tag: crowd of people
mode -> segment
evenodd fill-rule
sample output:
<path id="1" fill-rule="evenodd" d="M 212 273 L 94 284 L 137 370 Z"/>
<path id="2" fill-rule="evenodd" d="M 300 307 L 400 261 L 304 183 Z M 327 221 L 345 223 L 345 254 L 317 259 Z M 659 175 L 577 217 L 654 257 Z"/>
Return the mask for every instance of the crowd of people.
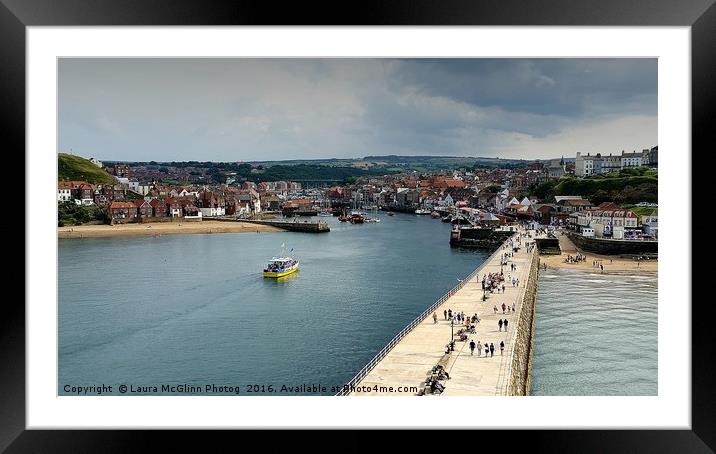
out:
<path id="1" fill-rule="evenodd" d="M 500 293 L 500 289 L 504 293 L 505 288 L 504 281 L 504 272 L 500 271 L 498 274 L 498 272 L 490 273 L 483 275 L 482 282 L 482 287 L 483 291 L 488 291 L 491 293 Z"/>
<path id="2" fill-rule="evenodd" d="M 587 257 L 586 255 L 581 255 L 583 254 L 579 253 L 575 256 L 569 255 L 565 258 L 565 263 L 576 263 L 586 261 Z"/>

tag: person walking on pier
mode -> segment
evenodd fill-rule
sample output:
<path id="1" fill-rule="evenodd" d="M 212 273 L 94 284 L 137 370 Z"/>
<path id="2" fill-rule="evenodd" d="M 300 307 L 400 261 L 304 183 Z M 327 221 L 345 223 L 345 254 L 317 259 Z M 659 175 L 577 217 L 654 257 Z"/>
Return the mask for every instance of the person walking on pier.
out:
<path id="1" fill-rule="evenodd" d="M 489 348 L 490 352 L 490 356 L 492 357 L 494 356 L 494 352 L 495 348 L 493 343 L 490 343 Z"/>
<path id="2" fill-rule="evenodd" d="M 513 303 L 512 308 L 512 312 L 514 313 L 515 311 L 516 303 Z"/>
<path id="3" fill-rule="evenodd" d="M 494 313 L 496 314 L 498 310 L 496 304 L 494 307 L 493 305 Z"/>
<path id="4" fill-rule="evenodd" d="M 447 319 L 447 314 L 448 316 L 447 310 L 444 310 L 444 317 L 446 321 Z"/>
<path id="5" fill-rule="evenodd" d="M 481 356 L 482 349 L 482 345 L 481 341 L 478 340 L 477 345 L 478 352 L 478 356 Z"/>
<path id="6" fill-rule="evenodd" d="M 499 330 L 500 331 L 502 330 L 503 322 L 503 321 L 501 318 L 498 322 Z"/>
<path id="7" fill-rule="evenodd" d="M 475 340 L 471 340 L 469 345 L 470 347 L 471 353 L 471 357 L 474 353 L 474 352 L 476 345 L 474 341 Z"/>
<path id="8" fill-rule="evenodd" d="M 500 341 L 500 350 L 501 356 L 503 355 L 504 347 L 504 341 Z"/>
<path id="9" fill-rule="evenodd" d="M 506 318 L 503 323 L 505 330 L 506 332 L 508 329 L 508 321 Z"/>
<path id="10" fill-rule="evenodd" d="M 434 312 L 433 315 L 434 324 L 437 324 L 438 322 L 438 317 L 436 312 Z"/>
<path id="11" fill-rule="evenodd" d="M 447 313 L 448 315 L 448 319 L 451 320 L 452 318 L 452 310 L 450 309 L 449 308 Z"/>
<path id="12" fill-rule="evenodd" d="M 503 301 L 502 306 L 502 311 L 504 315 L 506 308 L 506 307 L 505 303 Z"/>

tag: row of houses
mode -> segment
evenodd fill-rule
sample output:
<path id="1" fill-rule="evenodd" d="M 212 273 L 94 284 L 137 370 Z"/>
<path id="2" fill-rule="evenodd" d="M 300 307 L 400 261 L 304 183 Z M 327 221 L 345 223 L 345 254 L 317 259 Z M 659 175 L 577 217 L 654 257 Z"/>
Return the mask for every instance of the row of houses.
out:
<path id="1" fill-rule="evenodd" d="M 658 145 L 650 149 L 645 149 L 640 152 L 628 152 L 622 151 L 621 154 L 611 155 L 603 155 L 599 153 L 592 155 L 589 153 L 583 155 L 579 152 L 576 153 L 575 164 L 575 175 L 581 177 L 607 173 L 621 170 L 626 168 L 641 167 L 658 167 Z"/>
<path id="2" fill-rule="evenodd" d="M 177 198 L 173 197 L 148 199 L 148 198 L 136 199 L 132 201 L 112 201 L 108 207 L 110 217 L 113 223 L 123 223 L 166 218 L 198 218 L 222 216 L 228 215 L 232 216 L 253 213 L 250 201 L 241 201 L 236 198 L 212 198 L 207 195 L 203 198 L 183 197 Z"/>

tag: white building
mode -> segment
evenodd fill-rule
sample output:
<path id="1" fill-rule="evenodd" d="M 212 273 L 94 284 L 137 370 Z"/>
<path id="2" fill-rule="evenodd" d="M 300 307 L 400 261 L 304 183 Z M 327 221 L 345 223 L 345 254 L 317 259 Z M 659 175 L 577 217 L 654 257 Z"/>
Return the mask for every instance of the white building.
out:
<path id="1" fill-rule="evenodd" d="M 589 176 L 594 174 L 594 158 L 588 152 L 586 156 L 582 156 L 581 152 L 577 152 L 575 160 L 575 175 L 580 177 Z"/>
<path id="2" fill-rule="evenodd" d="M 575 175 L 581 177 L 612 172 L 626 168 L 630 168 L 651 165 L 651 156 L 653 151 L 654 160 L 656 160 L 657 146 L 653 150 L 646 149 L 641 152 L 626 153 L 622 150 L 621 154 L 613 155 L 602 155 L 599 153 L 593 156 L 588 153 L 585 156 L 578 152 L 576 153 L 575 164 Z M 656 161 L 654 161 L 654 166 L 656 166 Z"/>
<path id="3" fill-rule="evenodd" d="M 71 190 L 72 188 L 70 183 L 64 183 L 60 182 L 58 186 L 58 199 L 57 197 L 58 202 L 66 202 L 72 200 Z"/>
<path id="4" fill-rule="evenodd" d="M 643 152 L 638 152 L 626 153 L 622 150 L 621 161 L 621 168 L 638 167 L 642 166 Z"/>
<path id="5" fill-rule="evenodd" d="M 599 173 L 606 173 L 618 171 L 622 169 L 621 159 L 620 155 L 613 155 L 610 153 L 609 155 L 601 156 L 601 164 L 600 169 L 601 169 Z"/>
<path id="6" fill-rule="evenodd" d="M 223 207 L 211 207 L 209 208 L 199 208 L 200 213 L 203 217 L 207 217 L 224 216 L 225 214 L 225 208 Z"/>

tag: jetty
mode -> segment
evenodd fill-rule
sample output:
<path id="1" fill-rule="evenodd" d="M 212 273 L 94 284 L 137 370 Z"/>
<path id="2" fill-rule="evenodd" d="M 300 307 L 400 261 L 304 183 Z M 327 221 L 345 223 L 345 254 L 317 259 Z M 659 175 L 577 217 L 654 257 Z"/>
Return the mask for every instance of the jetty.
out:
<path id="1" fill-rule="evenodd" d="M 528 253 L 526 244 L 535 241 L 523 230 L 519 230 L 511 236 L 480 266 L 454 288 L 438 300 L 392 339 L 337 395 L 389 395 L 464 396 L 529 395 L 537 283 L 539 263 L 537 248 L 533 246 Z M 460 341 L 456 333 L 463 325 L 451 326 L 451 322 L 445 319 L 444 314 L 449 308 L 454 313 L 462 311 L 468 316 L 477 313 L 480 319 L 475 334 L 469 334 L 466 341 Z M 435 365 L 442 365 L 451 378 L 440 382 L 446 387 L 441 394 L 433 395 L 426 389 L 426 381 Z M 481 283 L 483 274 L 498 273 L 502 270 L 505 277 L 505 292 L 495 293 L 484 292 Z M 484 347 L 480 357 L 476 348 L 474 355 L 470 354 L 469 342 L 472 340 L 495 345 L 494 356 L 485 355 Z M 508 330 L 500 329 L 497 322 L 501 319 L 509 321 Z M 513 252 L 506 265 L 501 265 L 502 254 Z M 507 279 L 508 275 L 519 279 L 519 286 L 514 287 Z M 506 306 L 515 306 L 515 312 L 502 311 L 503 302 Z M 455 340 L 454 351 L 446 352 L 446 345 Z M 500 340 L 505 342 L 505 351 L 500 355 Z M 508 246 L 521 244 L 516 252 Z M 437 313 L 438 323 L 433 322 L 433 313 Z M 511 264 L 516 264 L 516 271 L 511 271 Z"/>
<path id="2" fill-rule="evenodd" d="M 323 233 L 331 231 L 329 225 L 325 222 L 320 220 L 315 222 L 294 220 L 278 220 L 274 219 L 264 220 L 239 219 L 231 217 L 219 217 L 211 219 L 220 221 L 249 223 L 276 227 L 284 230 L 311 233 Z"/>

